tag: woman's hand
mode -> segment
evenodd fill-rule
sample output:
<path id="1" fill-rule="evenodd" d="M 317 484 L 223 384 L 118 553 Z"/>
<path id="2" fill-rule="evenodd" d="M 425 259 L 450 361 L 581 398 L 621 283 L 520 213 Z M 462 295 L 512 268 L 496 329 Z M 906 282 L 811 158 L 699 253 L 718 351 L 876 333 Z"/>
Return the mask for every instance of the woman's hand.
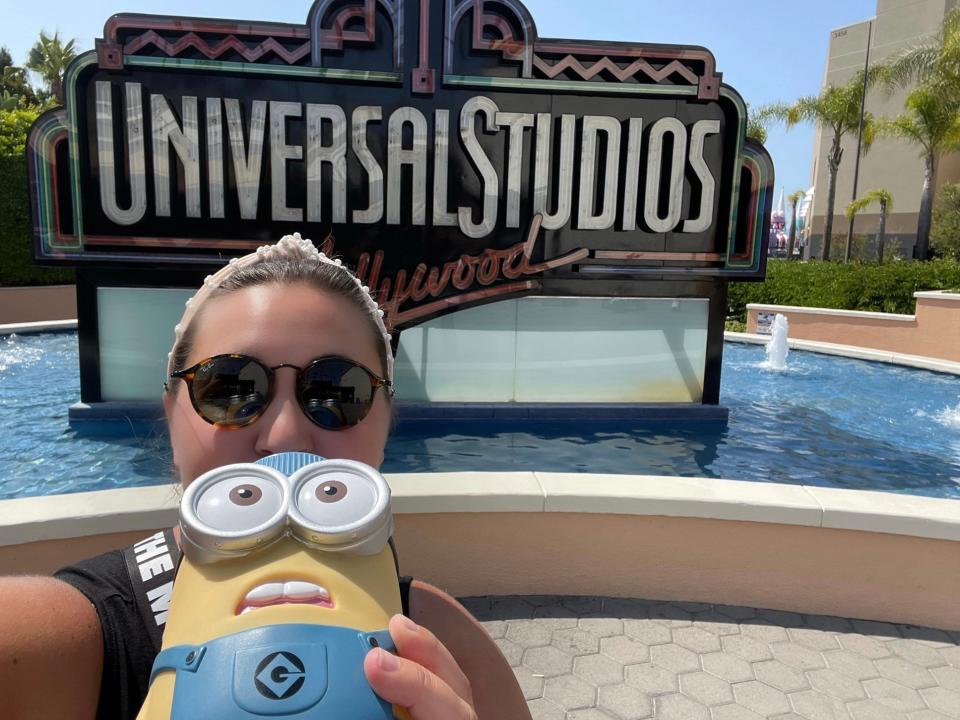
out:
<path id="1" fill-rule="evenodd" d="M 364 668 L 366 676 L 375 692 L 386 701 L 409 710 L 412 720 L 477 720 L 469 681 L 451 654 L 430 631 L 402 615 L 394 615 L 389 624 L 389 630 L 397 649 L 398 657 L 380 648 L 369 651 L 365 659 Z"/>

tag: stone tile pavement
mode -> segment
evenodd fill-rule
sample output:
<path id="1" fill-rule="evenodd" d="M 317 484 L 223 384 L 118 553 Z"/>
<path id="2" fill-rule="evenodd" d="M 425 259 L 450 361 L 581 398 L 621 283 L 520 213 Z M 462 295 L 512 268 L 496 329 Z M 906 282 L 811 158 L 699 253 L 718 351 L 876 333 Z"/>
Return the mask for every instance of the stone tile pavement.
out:
<path id="1" fill-rule="evenodd" d="M 760 720 L 931 720 L 960 719 L 960 633 L 903 625 L 723 605 L 586 597 L 527 596 L 471 598 L 461 600 L 496 640 L 514 670 L 535 720 Z"/>

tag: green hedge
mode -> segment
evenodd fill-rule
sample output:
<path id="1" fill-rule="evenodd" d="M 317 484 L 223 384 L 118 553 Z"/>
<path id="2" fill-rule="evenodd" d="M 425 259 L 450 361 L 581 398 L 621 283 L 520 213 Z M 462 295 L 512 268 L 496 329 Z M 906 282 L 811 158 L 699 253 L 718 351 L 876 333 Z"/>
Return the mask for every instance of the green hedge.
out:
<path id="1" fill-rule="evenodd" d="M 801 262 L 771 259 L 768 264 L 767 277 L 764 283 L 730 283 L 728 319 L 739 322 L 746 322 L 746 305 L 752 303 L 830 308 L 908 314 L 915 312 L 914 292 L 960 288 L 960 262 L 942 259 L 925 262 L 892 261 L 884 264 Z"/>
<path id="2" fill-rule="evenodd" d="M 33 263 L 32 250 L 33 245 L 26 162 L 22 156 L 0 156 L 0 286 L 45 285 L 74 283 L 74 273 L 73 269 L 58 269 L 40 268 Z"/>

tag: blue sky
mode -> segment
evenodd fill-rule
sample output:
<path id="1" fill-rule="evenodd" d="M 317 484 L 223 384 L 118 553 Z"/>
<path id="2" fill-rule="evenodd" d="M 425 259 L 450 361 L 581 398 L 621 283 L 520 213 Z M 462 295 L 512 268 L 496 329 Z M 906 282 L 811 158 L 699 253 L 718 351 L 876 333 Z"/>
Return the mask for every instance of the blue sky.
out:
<path id="1" fill-rule="evenodd" d="M 788 100 L 820 90 L 830 30 L 873 17 L 877 0 L 808 0 L 794 5 L 777 0 L 678 0 L 657 3 L 646 0 L 588 0 L 574 3 L 567 0 L 525 0 L 542 36 L 705 45 L 714 52 L 725 82 L 732 85 L 754 106 L 777 100 Z M 118 11 L 299 22 L 305 22 L 310 0 L 288 0 L 272 3 L 256 3 L 249 0 L 210 0 L 203 2 L 176 0 L 33 0 L 14 4 L 14 0 L 0 0 L 0 14 L 5 19 L 0 29 L 0 45 L 8 46 L 16 62 L 22 62 L 41 29 L 77 39 L 80 49 L 91 49 L 107 18 Z M 812 159 L 813 128 L 800 126 L 788 133 L 779 128 L 772 129 L 767 145 L 777 168 L 777 193 L 809 188 Z"/>

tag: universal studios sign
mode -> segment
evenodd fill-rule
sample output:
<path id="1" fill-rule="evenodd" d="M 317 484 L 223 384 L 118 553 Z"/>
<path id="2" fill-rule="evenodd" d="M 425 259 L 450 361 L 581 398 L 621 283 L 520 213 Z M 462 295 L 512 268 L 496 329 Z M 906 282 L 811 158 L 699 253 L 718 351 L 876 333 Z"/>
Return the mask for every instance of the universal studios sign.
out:
<path id="1" fill-rule="evenodd" d="M 376 292 L 397 330 L 440 313 L 506 295 L 630 293 L 641 281 L 750 279 L 763 276 L 773 170 L 764 148 L 745 138 L 745 103 L 721 78 L 710 51 L 695 47 L 540 39 L 528 11 L 516 0 L 315 0 L 304 25 L 133 15 L 112 16 L 94 50 L 78 58 L 66 75 L 67 107 L 47 113 L 34 125 L 28 148 L 34 210 L 35 256 L 40 263 L 108 268 L 141 267 L 208 270 L 286 232 L 298 231 L 344 257 Z"/>

